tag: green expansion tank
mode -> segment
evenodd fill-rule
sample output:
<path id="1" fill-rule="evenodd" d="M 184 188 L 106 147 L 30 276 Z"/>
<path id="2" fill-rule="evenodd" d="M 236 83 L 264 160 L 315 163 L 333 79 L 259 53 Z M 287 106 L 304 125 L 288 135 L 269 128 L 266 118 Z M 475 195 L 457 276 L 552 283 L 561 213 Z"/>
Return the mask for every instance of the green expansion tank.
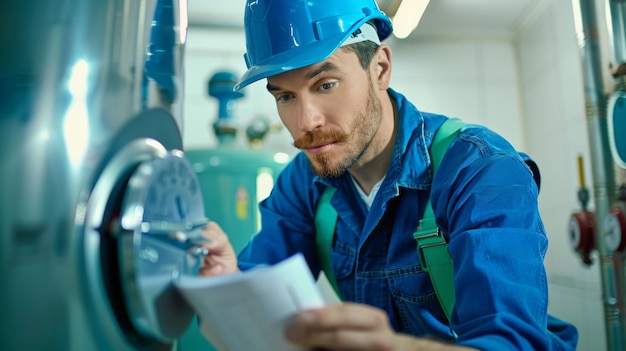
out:
<path id="1" fill-rule="evenodd" d="M 269 195 L 279 173 L 289 161 L 290 157 L 287 153 L 264 150 L 260 146 L 264 137 L 272 128 L 265 119 L 255 119 L 245 130 L 249 145 L 241 145 L 236 142 L 237 124 L 233 119 L 234 100 L 243 97 L 243 93 L 231 90 L 238 79 L 234 74 L 226 71 L 221 71 L 214 74 L 208 84 L 209 95 L 217 98 L 219 102 L 219 115 L 213 127 L 219 145 L 215 148 L 193 149 L 185 149 L 185 156 L 191 164 L 200 184 L 207 218 L 218 223 L 228 236 L 236 252 L 240 252 L 254 233 L 260 228 L 260 217 L 257 204 Z M 181 351 L 203 350 L 208 351 L 215 350 L 201 334 L 199 330 L 198 321 L 194 321 L 179 341 L 177 349 Z"/>
<path id="2" fill-rule="evenodd" d="M 216 221 L 228 235 L 237 254 L 243 248 L 249 239 L 260 227 L 260 220 L 258 210 L 258 203 L 269 195 L 278 174 L 282 170 L 289 158 L 285 153 L 272 153 L 240 148 L 219 147 L 215 149 L 189 150 L 185 152 L 186 157 L 190 162 L 199 180 L 203 193 L 206 215 L 209 220 Z"/>

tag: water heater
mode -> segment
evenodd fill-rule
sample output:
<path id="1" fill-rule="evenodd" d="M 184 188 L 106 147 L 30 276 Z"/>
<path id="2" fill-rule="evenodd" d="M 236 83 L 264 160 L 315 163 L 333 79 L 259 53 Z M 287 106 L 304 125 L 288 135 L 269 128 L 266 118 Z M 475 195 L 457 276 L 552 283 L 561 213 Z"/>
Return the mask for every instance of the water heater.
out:
<path id="1" fill-rule="evenodd" d="M 0 58 L 0 271 L 2 314 L 0 350 L 174 350 L 180 337 L 193 320 L 193 313 L 170 284 L 181 275 L 195 273 L 203 256 L 200 231 L 206 221 L 200 184 L 182 149 L 182 55 L 186 36 L 186 0 L 82 0 L 34 1 L 6 0 L 1 3 L 0 43 L 3 51 Z"/>

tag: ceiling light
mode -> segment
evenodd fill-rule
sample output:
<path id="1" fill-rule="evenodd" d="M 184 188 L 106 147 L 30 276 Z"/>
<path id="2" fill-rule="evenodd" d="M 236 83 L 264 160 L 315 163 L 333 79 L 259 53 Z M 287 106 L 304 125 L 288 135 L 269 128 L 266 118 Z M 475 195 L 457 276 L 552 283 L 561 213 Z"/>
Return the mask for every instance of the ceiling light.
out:
<path id="1" fill-rule="evenodd" d="M 403 39 L 409 36 L 417 26 L 429 3 L 429 0 L 402 0 L 393 18 L 393 28 L 394 26 L 393 35 L 400 39 Z"/>

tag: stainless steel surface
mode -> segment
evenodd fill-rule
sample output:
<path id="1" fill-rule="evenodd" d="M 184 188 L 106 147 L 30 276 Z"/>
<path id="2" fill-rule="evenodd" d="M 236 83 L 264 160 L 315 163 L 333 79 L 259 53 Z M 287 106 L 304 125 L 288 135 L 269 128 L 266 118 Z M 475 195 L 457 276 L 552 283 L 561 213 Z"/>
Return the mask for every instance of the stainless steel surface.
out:
<path id="1" fill-rule="evenodd" d="M 144 162 L 163 157 L 171 150 L 182 149 L 182 57 L 186 28 L 186 0 L 127 0 L 35 1 L 5 0 L 0 5 L 3 19 L 0 24 L 0 153 L 0 298 L 3 304 L 1 350 L 167 350 L 175 348 L 175 332 L 167 332 L 164 326 L 147 323 L 143 328 L 127 306 L 129 299 L 123 287 L 120 262 L 125 240 L 114 235 L 128 181 L 134 169 Z"/>

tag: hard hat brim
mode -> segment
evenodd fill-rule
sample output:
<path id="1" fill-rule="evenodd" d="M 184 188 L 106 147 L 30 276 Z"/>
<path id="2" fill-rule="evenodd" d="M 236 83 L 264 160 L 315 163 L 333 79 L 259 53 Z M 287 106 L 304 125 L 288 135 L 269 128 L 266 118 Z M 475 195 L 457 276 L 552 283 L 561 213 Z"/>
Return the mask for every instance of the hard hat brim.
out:
<path id="1" fill-rule="evenodd" d="M 318 63 L 327 59 L 335 52 L 350 35 L 368 21 L 375 20 L 379 21 L 379 25 L 377 25 L 381 42 L 388 37 L 393 29 L 390 20 L 385 15 L 373 15 L 364 18 L 354 23 L 350 29 L 332 38 L 333 37 L 307 44 L 305 47 L 297 47 L 273 56 L 272 57 L 249 68 L 241 77 L 232 90 L 237 91 L 256 81 L 286 72 Z"/>

